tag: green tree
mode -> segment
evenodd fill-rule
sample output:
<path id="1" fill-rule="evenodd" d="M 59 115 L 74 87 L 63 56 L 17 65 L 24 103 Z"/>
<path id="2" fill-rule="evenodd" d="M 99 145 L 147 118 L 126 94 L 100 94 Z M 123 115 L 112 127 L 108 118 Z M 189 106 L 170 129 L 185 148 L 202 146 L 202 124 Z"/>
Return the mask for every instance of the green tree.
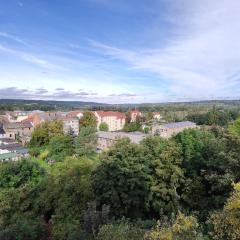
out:
<path id="1" fill-rule="evenodd" d="M 105 204 L 109 204 L 114 215 L 118 217 L 124 216 L 132 218 L 137 217 L 148 217 L 159 216 L 160 213 L 166 214 L 170 214 L 178 210 L 179 195 L 177 191 L 183 178 L 183 173 L 180 167 L 181 161 L 181 155 L 180 148 L 173 142 L 168 140 L 164 140 L 158 137 L 146 138 L 140 145 L 133 144 L 127 139 L 119 140 L 109 151 L 102 154 L 101 159 L 101 164 L 96 170 L 93 176 L 93 184 L 97 201 L 100 205 Z"/>
<path id="2" fill-rule="evenodd" d="M 143 239 L 143 236 L 145 231 L 142 229 L 135 226 L 131 223 L 125 220 L 122 220 L 112 224 L 108 224 L 104 225 L 101 227 L 96 239 L 99 240 L 110 240 L 114 239 L 119 240 L 139 240 Z"/>
<path id="3" fill-rule="evenodd" d="M 127 132 L 131 132 L 140 131 L 142 130 L 142 125 L 140 120 L 141 119 L 137 117 L 136 121 L 134 122 L 129 122 L 131 123 L 126 122 L 124 126 L 123 131 Z"/>
<path id="4" fill-rule="evenodd" d="M 196 218 L 192 216 L 186 216 L 181 213 L 179 213 L 176 219 L 173 223 L 168 226 L 166 222 L 162 225 L 160 223 L 153 229 L 144 235 L 144 240 L 200 240 L 200 237 L 202 237 L 202 235 L 199 230 L 199 226 L 198 222 Z"/>
<path id="5" fill-rule="evenodd" d="M 117 217 L 125 216 L 131 218 L 144 216 L 144 215 L 148 209 L 148 199 L 150 191 L 149 183 L 151 178 L 148 174 L 148 169 L 146 160 L 143 156 L 141 147 L 135 144 L 131 143 L 129 139 L 120 139 L 108 152 L 104 152 L 101 156 L 101 163 L 94 172 L 92 179 L 93 181 L 93 186 L 97 202 L 100 206 L 104 204 L 110 205 L 110 209 L 112 214 Z"/>
<path id="6" fill-rule="evenodd" d="M 99 130 L 102 131 L 108 131 L 109 129 L 109 128 L 108 124 L 103 122 L 103 124 L 102 122 L 99 126 Z"/>
<path id="7" fill-rule="evenodd" d="M 93 115 L 95 114 L 89 111 L 85 111 L 83 114 L 83 115 L 80 120 L 80 128 L 83 127 L 92 127 L 96 129 L 97 127 L 97 119 L 95 115 Z"/>
<path id="8" fill-rule="evenodd" d="M 80 130 L 78 137 L 76 138 L 75 149 L 76 154 L 80 156 L 90 156 L 96 153 L 97 145 L 97 138 L 96 134 L 95 129 L 94 127 L 82 127 Z"/>
<path id="9" fill-rule="evenodd" d="M 239 118 L 233 123 L 229 124 L 228 129 L 231 134 L 235 136 L 240 137 L 240 118 Z"/>
<path id="10" fill-rule="evenodd" d="M 63 135 L 63 125 L 62 121 L 58 120 L 54 120 L 56 121 L 47 121 L 42 123 L 34 129 L 34 130 L 31 137 L 30 143 L 30 147 L 34 148 L 35 146 L 36 148 L 48 145 L 51 138 L 56 136 L 60 136 Z"/>
<path id="11" fill-rule="evenodd" d="M 225 205 L 223 210 L 212 214 L 210 218 L 210 222 L 212 223 L 213 227 L 212 238 L 218 240 L 236 240 L 240 239 L 240 220 L 239 216 L 240 212 L 240 183 L 238 183 L 234 185 L 234 191 L 231 196 L 227 201 Z"/>
<path id="12" fill-rule="evenodd" d="M 176 143 L 170 140 L 163 139 L 159 137 L 148 137 L 142 141 L 141 145 L 143 148 L 143 155 L 148 163 L 149 173 L 152 179 L 150 190 L 149 204 L 154 212 L 155 212 L 155 216 L 159 216 L 159 213 L 170 215 L 177 212 L 179 208 L 179 204 L 180 196 L 178 192 L 180 185 L 184 179 L 183 171 L 181 168 L 181 164 L 182 160 L 180 148 Z"/>
<path id="13" fill-rule="evenodd" d="M 37 199 L 41 190 L 41 183 L 46 175 L 45 170 L 40 167 L 37 163 L 26 160 L 6 163 L 0 166 L 0 184 L 1 182 L 0 191 L 0 239 L 27 240 L 25 239 L 37 240 L 46 237 L 46 227 L 44 221 L 34 208 Z"/>
<path id="14" fill-rule="evenodd" d="M 93 200 L 93 194 L 91 184 L 91 175 L 92 171 L 95 167 L 95 162 L 86 158 L 77 159 L 75 158 L 70 158 L 61 163 L 60 163 L 53 173 L 48 178 L 44 190 L 38 200 L 38 208 L 43 210 L 42 211 L 41 215 L 43 215 L 47 222 L 51 222 L 52 226 L 52 234 L 54 239 L 61 240 L 69 239 L 72 234 L 83 228 L 83 221 L 84 211 L 88 202 Z"/>
<path id="15" fill-rule="evenodd" d="M 3 189 L 19 188 L 29 183 L 35 183 L 39 182 L 42 176 L 45 175 L 45 170 L 36 163 L 29 160 L 22 160 L 22 161 L 3 163 L 5 164 L 0 164 L 0 190 Z"/>
<path id="16" fill-rule="evenodd" d="M 176 141 L 181 144 L 183 156 L 183 168 L 185 172 L 186 181 L 182 189 L 182 197 L 183 205 L 191 211 L 198 211 L 202 220 L 205 220 L 210 211 L 221 208 L 232 190 L 231 183 L 238 178 L 237 171 L 239 171 L 239 157 L 236 156 L 239 154 L 239 146 L 237 142 L 227 136 L 223 137 L 217 138 L 210 132 L 199 130 L 186 130 L 175 137 Z"/>
<path id="17" fill-rule="evenodd" d="M 60 161 L 64 160 L 67 156 L 69 156 L 73 155 L 74 151 L 74 147 L 73 138 L 69 135 L 65 135 L 67 136 L 61 135 L 63 136 L 58 136 L 51 138 L 50 142 L 49 143 L 49 156 L 55 160 L 59 160 Z"/>

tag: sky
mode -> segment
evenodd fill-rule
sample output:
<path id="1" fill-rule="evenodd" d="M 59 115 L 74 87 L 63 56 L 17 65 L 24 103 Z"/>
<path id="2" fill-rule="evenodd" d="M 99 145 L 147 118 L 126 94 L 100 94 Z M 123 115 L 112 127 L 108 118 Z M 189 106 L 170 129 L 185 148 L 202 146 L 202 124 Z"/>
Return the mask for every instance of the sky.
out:
<path id="1" fill-rule="evenodd" d="M 191 101 L 221 99 L 240 99 L 240 0 L 106 0 L 0 0 L 0 98 L 25 99 L 91 101 L 109 103 L 155 103 L 177 101 Z"/>

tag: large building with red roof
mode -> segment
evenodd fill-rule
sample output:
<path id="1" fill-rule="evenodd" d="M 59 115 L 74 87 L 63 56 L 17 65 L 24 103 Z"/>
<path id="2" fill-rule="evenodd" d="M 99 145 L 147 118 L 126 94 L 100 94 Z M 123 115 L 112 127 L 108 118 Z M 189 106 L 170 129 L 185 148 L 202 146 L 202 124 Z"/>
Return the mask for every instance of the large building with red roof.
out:
<path id="1" fill-rule="evenodd" d="M 95 111 L 94 113 L 97 119 L 97 124 L 98 130 L 101 123 L 105 123 L 108 125 L 109 131 L 117 131 L 122 130 L 125 124 L 126 119 L 126 115 L 123 113 L 115 111 Z"/>

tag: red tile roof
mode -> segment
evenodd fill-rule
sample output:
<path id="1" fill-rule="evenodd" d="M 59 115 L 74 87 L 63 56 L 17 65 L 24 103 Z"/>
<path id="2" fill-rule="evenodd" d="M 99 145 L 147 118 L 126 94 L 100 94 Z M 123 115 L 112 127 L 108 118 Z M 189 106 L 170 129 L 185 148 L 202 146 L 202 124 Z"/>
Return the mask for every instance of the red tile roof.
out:
<path id="1" fill-rule="evenodd" d="M 112 116 L 110 117 L 115 117 L 119 119 L 125 119 L 126 117 L 126 115 L 124 113 L 112 111 L 96 111 L 97 114 L 101 117 L 108 117 Z"/>
<path id="2" fill-rule="evenodd" d="M 75 117 L 79 114 L 83 112 L 82 111 L 76 110 L 77 111 L 72 111 L 68 113 L 67 112 L 67 117 Z"/>

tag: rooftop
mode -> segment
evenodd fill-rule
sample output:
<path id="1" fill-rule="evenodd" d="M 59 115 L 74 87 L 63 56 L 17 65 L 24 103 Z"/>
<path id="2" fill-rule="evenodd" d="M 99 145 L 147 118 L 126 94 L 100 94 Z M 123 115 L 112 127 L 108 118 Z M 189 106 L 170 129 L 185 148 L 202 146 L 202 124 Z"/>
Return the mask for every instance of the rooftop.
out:
<path id="1" fill-rule="evenodd" d="M 97 135 L 99 138 L 103 138 L 108 139 L 115 140 L 119 138 L 129 138 L 132 142 L 137 144 L 146 137 L 149 135 L 139 132 L 133 132 L 129 133 L 123 132 L 105 132 L 101 131 L 97 133 Z"/>
<path id="2" fill-rule="evenodd" d="M 115 111 L 96 111 L 97 114 L 101 117 L 115 117 L 119 119 L 125 119 L 126 117 L 126 115 L 124 113 Z"/>
<path id="3" fill-rule="evenodd" d="M 0 154 L 0 160 L 4 160 L 10 158 L 10 159 L 13 158 L 17 157 L 19 155 L 17 153 L 12 152 L 8 153 Z"/>
<path id="4" fill-rule="evenodd" d="M 33 125 L 29 122 L 17 122 L 15 123 L 7 123 L 3 125 L 3 128 L 6 129 L 11 129 L 26 128 L 31 128 L 32 126 Z"/>
<path id="5" fill-rule="evenodd" d="M 184 122 L 180 122 L 168 123 L 161 126 L 163 126 L 167 128 L 173 129 L 175 128 L 179 128 L 191 126 L 195 126 L 196 124 L 192 122 L 188 121 L 182 121 Z"/>

